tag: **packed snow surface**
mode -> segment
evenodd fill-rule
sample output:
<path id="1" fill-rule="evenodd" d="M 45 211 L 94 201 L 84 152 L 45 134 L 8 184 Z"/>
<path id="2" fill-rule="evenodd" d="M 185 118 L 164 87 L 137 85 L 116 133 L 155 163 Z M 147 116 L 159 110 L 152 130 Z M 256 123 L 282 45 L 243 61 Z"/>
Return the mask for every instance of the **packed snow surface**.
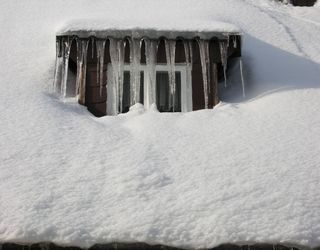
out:
<path id="1" fill-rule="evenodd" d="M 174 24 L 164 24 L 160 22 L 156 25 L 152 25 L 148 22 L 142 21 L 135 22 L 129 19 L 122 21 L 113 19 L 95 20 L 82 19 L 80 20 L 74 20 L 70 21 L 57 31 L 57 35 L 76 35 L 80 37 L 87 37 L 94 36 L 99 38 L 106 37 L 118 37 L 122 39 L 124 37 L 135 37 L 140 38 L 145 37 L 158 39 L 160 37 L 165 37 L 169 39 L 175 39 L 178 37 L 182 37 L 187 39 L 191 39 L 198 37 L 209 40 L 214 37 L 221 37 L 225 38 L 229 34 L 240 34 L 240 29 L 235 25 L 223 22 L 210 21 L 206 22 L 201 21 L 199 22 L 184 20 L 184 22 L 178 22 Z"/>
<path id="2" fill-rule="evenodd" d="M 166 23 L 160 22 L 156 23 L 152 22 L 145 22 L 145 20 L 133 20 L 127 19 L 123 20 L 111 19 L 77 19 L 75 20 L 67 21 L 58 31 L 58 33 L 62 33 L 76 31 L 80 30 L 85 31 L 90 31 L 117 30 L 140 29 L 162 30 L 182 31 L 192 31 L 197 32 L 199 31 L 238 32 L 240 31 L 236 25 L 220 21 L 208 20 L 200 20 L 196 21 L 188 20 L 184 20 L 183 22 L 171 23 Z"/>
<path id="3" fill-rule="evenodd" d="M 159 243 L 184 247 L 210 247 L 229 242 L 285 242 L 313 247 L 320 244 L 320 64 L 320 5 L 310 8 L 295 8 L 267 0 L 126 0 L 30 1 L 8 0 L 0 2 L 0 24 L 2 36 L 0 49 L 0 241 L 30 242 L 51 241 L 61 244 L 85 246 L 114 241 Z M 186 27 L 199 24 L 201 29 L 215 21 L 234 24 L 244 32 L 243 56 L 247 95 L 247 99 L 242 100 L 237 78 L 229 79 L 229 86 L 223 93 L 223 102 L 213 109 L 187 113 L 158 113 L 155 108 L 147 111 L 137 104 L 126 114 L 113 117 L 96 118 L 73 100 L 60 100 L 49 92 L 53 79 L 56 31 L 71 19 L 101 19 L 105 18 L 119 22 L 145 23 L 149 26 Z"/>

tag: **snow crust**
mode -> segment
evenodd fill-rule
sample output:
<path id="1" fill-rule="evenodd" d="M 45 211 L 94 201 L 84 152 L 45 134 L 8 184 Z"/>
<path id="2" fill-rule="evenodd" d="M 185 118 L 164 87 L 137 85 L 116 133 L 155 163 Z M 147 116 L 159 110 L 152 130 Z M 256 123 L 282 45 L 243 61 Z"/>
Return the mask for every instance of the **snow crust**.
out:
<path id="1" fill-rule="evenodd" d="M 0 23 L 2 34 L 8 34 L 0 40 L 0 241 L 30 242 L 49 241 L 61 244 L 84 246 L 114 241 L 159 243 L 190 248 L 212 247 L 227 242 L 284 242 L 312 247 L 320 245 L 320 89 L 320 42 L 320 5 L 313 8 L 296 8 L 265 0 L 169 0 L 73 1 L 9 0 L 0 2 Z M 156 112 L 155 107 L 147 112 L 137 104 L 129 113 L 113 117 L 96 118 L 72 99 L 59 100 L 49 92 L 53 79 L 56 33 L 68 20 L 85 18 L 94 20 L 109 19 L 129 23 L 144 23 L 149 26 L 186 27 L 199 25 L 203 29 L 213 21 L 232 23 L 244 32 L 243 57 L 247 99 L 243 101 L 240 81 L 235 68 L 230 68 L 230 85 L 223 93 L 223 101 L 212 110 L 173 114 Z"/>
<path id="2" fill-rule="evenodd" d="M 170 23 L 170 24 L 160 21 L 157 23 L 151 22 L 147 22 L 144 20 L 132 20 L 129 18 L 125 20 L 111 19 L 92 20 L 88 19 L 72 20 L 67 22 L 63 27 L 58 30 L 57 35 L 67 35 L 78 34 L 76 35 L 87 37 L 91 35 L 99 37 L 110 36 L 116 37 L 119 36 L 124 37 L 129 35 L 134 37 L 155 36 L 155 38 L 163 36 L 169 37 L 180 36 L 193 38 L 198 36 L 201 37 L 205 36 L 209 39 L 216 35 L 221 35 L 221 33 L 234 33 L 239 34 L 241 31 L 236 25 L 219 21 L 205 21 L 183 20 L 183 22 Z"/>

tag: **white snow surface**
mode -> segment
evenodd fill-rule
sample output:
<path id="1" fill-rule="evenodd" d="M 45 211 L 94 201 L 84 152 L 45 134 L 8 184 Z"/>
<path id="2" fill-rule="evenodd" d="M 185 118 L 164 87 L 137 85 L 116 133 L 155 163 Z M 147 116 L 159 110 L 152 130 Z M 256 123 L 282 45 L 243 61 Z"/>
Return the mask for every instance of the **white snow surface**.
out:
<path id="1" fill-rule="evenodd" d="M 183 22 L 168 23 L 161 21 L 156 23 L 152 22 L 147 22 L 144 20 L 131 20 L 129 17 L 124 20 L 112 19 L 85 19 L 73 20 L 69 21 L 58 30 L 57 33 L 60 34 L 77 31 L 94 31 L 117 30 L 139 30 L 144 29 L 160 31 L 164 30 L 177 31 L 210 32 L 221 32 L 236 33 L 240 32 L 239 28 L 236 25 L 224 22 L 219 21 L 219 22 L 211 20 L 183 20 Z"/>
<path id="2" fill-rule="evenodd" d="M 0 4 L 0 24 L 2 37 L 0 45 L 0 241 L 28 242 L 45 241 L 87 247 L 95 243 L 105 243 L 113 241 L 159 243 L 189 248 L 213 247 L 222 243 L 259 242 L 300 244 L 311 247 L 320 245 L 320 21 L 320 8 L 295 8 L 267 0 L 87 0 L 22 1 L 18 0 L 2 0 Z M 72 99 L 61 100 L 52 95 L 49 90 L 53 80 L 55 53 L 55 32 L 72 19 L 101 19 L 105 18 L 127 22 L 138 20 L 152 26 L 159 24 L 169 27 L 183 26 L 185 22 L 205 25 L 216 21 L 226 22 L 239 26 L 244 33 L 243 57 L 247 92 L 247 99 L 241 100 L 238 93 L 240 82 L 235 78 L 229 81 L 234 84 L 225 91 L 236 93 L 213 109 L 187 113 L 159 113 L 154 109 L 147 111 L 137 104 L 129 113 L 113 117 L 96 118 Z"/>

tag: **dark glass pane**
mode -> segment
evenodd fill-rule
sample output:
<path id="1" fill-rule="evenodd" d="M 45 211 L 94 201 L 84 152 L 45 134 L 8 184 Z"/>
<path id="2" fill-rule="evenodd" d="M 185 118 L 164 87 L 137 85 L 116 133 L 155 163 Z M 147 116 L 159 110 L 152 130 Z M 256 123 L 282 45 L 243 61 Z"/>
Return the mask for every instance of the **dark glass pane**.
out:
<path id="1" fill-rule="evenodd" d="M 157 72 L 156 75 L 156 101 L 157 107 L 160 112 L 168 112 L 170 111 L 169 106 L 169 97 L 170 93 L 169 88 L 169 79 L 168 72 Z"/>
<path id="2" fill-rule="evenodd" d="M 169 77 L 168 72 L 157 72 L 156 77 L 156 101 L 157 107 L 160 112 L 180 112 L 181 110 L 181 76 L 180 72 L 176 72 L 176 89 L 174 99 L 174 108 L 173 105 L 173 100 L 170 101 L 170 98 L 172 98 L 170 91 L 169 82 Z"/>
<path id="3" fill-rule="evenodd" d="M 129 111 L 130 105 L 130 71 L 124 71 L 123 86 L 123 92 L 122 109 L 122 113 L 125 113 Z M 140 98 L 139 103 L 145 104 L 144 103 L 144 73 L 145 72 L 141 71 L 140 76 Z"/>
<path id="4" fill-rule="evenodd" d="M 140 98 L 139 103 L 144 104 L 144 73 L 142 70 L 140 73 Z"/>
<path id="5" fill-rule="evenodd" d="M 176 81 L 175 92 L 175 97 L 174 112 L 181 112 L 181 76 L 180 72 L 175 72 Z"/>
<path id="6" fill-rule="evenodd" d="M 130 72 L 128 71 L 124 71 L 123 86 L 123 93 L 122 108 L 122 112 L 125 113 L 129 111 L 130 105 Z"/>

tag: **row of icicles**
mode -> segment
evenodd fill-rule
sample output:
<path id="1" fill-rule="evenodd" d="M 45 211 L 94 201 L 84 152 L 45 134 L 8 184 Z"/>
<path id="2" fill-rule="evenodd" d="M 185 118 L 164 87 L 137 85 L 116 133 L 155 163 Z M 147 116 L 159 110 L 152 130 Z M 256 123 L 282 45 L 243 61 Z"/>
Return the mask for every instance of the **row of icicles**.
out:
<path id="1" fill-rule="evenodd" d="M 119 39 L 108 37 L 110 43 L 109 50 L 111 60 L 113 81 L 112 90 L 115 97 L 112 104 L 115 113 L 122 113 L 123 80 L 124 62 L 125 46 L 129 42 L 130 50 L 130 102 L 131 106 L 140 101 L 140 71 L 141 49 L 142 41 L 145 41 L 145 50 L 148 78 L 152 95 L 150 103 L 155 103 L 156 71 L 157 53 L 159 41 L 145 38 L 141 39 Z M 92 44 L 92 59 L 94 55 L 94 44 L 96 44 L 97 64 L 97 77 L 100 87 L 100 95 L 102 95 L 103 85 L 103 71 L 106 40 L 97 39 L 93 38 L 89 39 L 80 39 L 76 37 L 58 37 L 56 45 L 57 52 L 54 85 L 53 84 L 54 91 L 60 93 L 65 98 L 67 94 L 67 85 L 69 58 L 72 43 L 75 38 L 77 46 L 77 64 L 76 87 L 75 93 L 78 98 L 80 103 L 84 104 L 87 60 L 88 47 L 90 40 Z M 174 107 L 176 86 L 175 71 L 175 60 L 176 40 L 165 39 L 165 46 L 166 58 L 169 76 L 169 105 Z M 210 80 L 210 69 L 209 40 L 197 39 L 199 45 L 201 64 L 202 68 L 205 109 L 208 109 L 208 97 L 211 89 L 207 87 Z M 191 74 L 193 61 L 192 44 L 192 40 L 183 40 L 187 71 L 186 81 L 190 83 L 193 80 Z M 223 67 L 225 83 L 225 88 L 227 85 L 226 74 L 228 54 L 228 48 L 230 45 L 230 38 L 219 41 L 221 61 Z M 240 58 L 240 68 L 244 96 L 244 88 L 242 70 L 242 63 Z M 237 40 L 234 36 L 233 45 L 236 49 L 237 44 Z"/>

